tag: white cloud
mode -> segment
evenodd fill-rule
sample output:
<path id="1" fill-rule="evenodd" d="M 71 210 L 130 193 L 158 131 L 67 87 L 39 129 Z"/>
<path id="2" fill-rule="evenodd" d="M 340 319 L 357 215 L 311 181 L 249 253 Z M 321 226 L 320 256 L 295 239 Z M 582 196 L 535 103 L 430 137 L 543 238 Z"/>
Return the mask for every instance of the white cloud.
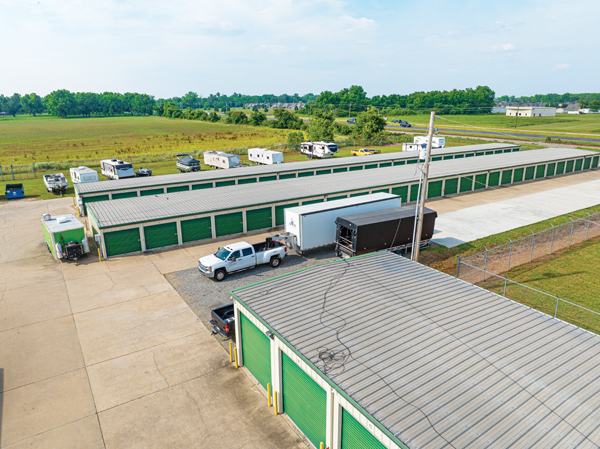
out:
<path id="1" fill-rule="evenodd" d="M 552 70 L 555 71 L 560 70 L 564 70 L 569 68 L 569 64 L 558 64 L 554 66 Z"/>
<path id="2" fill-rule="evenodd" d="M 492 51 L 501 51 L 506 52 L 511 51 L 516 49 L 515 45 L 511 43 L 505 43 L 507 44 L 497 45 L 492 45 L 491 48 Z"/>

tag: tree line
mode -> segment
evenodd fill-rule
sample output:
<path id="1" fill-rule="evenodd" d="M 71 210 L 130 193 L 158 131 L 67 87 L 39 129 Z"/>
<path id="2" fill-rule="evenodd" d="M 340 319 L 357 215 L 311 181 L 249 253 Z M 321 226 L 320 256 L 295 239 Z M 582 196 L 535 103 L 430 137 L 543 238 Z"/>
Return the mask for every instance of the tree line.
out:
<path id="1" fill-rule="evenodd" d="M 497 101 L 521 103 L 526 103 L 539 102 L 551 104 L 554 106 L 570 103 L 574 103 L 576 102 L 582 105 L 582 103 L 588 104 L 594 101 L 600 101 L 600 93 L 569 93 L 561 94 L 552 93 L 548 94 L 538 94 L 531 96 L 518 96 L 520 97 L 506 95 L 496 98 Z"/>

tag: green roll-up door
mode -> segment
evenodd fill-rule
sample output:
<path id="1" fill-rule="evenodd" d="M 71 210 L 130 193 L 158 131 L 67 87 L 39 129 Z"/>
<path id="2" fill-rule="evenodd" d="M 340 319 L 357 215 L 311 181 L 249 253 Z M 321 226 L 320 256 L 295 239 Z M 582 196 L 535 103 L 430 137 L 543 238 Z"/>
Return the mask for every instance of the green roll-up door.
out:
<path id="1" fill-rule="evenodd" d="M 518 148 L 514 148 L 513 147 L 512 152 L 516 152 L 520 151 L 520 148 L 516 147 Z"/>
<path id="2" fill-rule="evenodd" d="M 524 168 L 518 168 L 514 170 L 513 179 L 513 183 L 519 182 L 523 181 L 524 172 Z"/>
<path id="3" fill-rule="evenodd" d="M 434 157 L 433 156 L 432 161 L 438 161 L 442 160 L 442 157 L 440 156 L 438 157 Z"/>
<path id="4" fill-rule="evenodd" d="M 479 156 L 484 156 L 485 154 L 485 152 L 478 152 L 474 155 Z"/>
<path id="5" fill-rule="evenodd" d="M 193 184 L 192 186 L 192 190 L 198 190 L 202 189 L 213 188 L 213 184 L 211 183 L 202 183 L 200 184 Z"/>
<path id="6" fill-rule="evenodd" d="M 500 172 L 491 172 L 493 173 L 489 173 L 488 180 L 488 186 L 498 186 L 500 181 Z"/>
<path id="7" fill-rule="evenodd" d="M 272 210 L 270 206 L 266 208 L 249 210 L 246 211 L 247 227 L 247 231 L 251 231 L 261 229 L 272 228 Z"/>
<path id="8" fill-rule="evenodd" d="M 238 179 L 238 185 L 256 183 L 257 181 L 257 179 L 255 178 L 244 178 L 242 179 Z"/>
<path id="9" fill-rule="evenodd" d="M 386 447 L 355 418 L 344 408 L 342 408 L 342 420 L 341 443 L 341 449 L 385 449 Z"/>
<path id="10" fill-rule="evenodd" d="M 503 150 L 503 153 L 510 153 L 513 151 L 510 149 L 507 149 Z"/>
<path id="11" fill-rule="evenodd" d="M 473 153 L 469 153 L 464 156 L 468 158 L 470 157 L 474 157 L 476 155 Z"/>
<path id="12" fill-rule="evenodd" d="M 185 185 L 181 186 L 167 187 L 167 193 L 180 192 L 184 191 L 188 191 L 190 190 L 188 185 Z"/>
<path id="13" fill-rule="evenodd" d="M 356 171 L 363 170 L 363 166 L 359 165 L 357 166 L 351 166 L 349 167 L 349 171 Z"/>
<path id="14" fill-rule="evenodd" d="M 367 195 L 370 193 L 366 192 L 362 192 L 358 193 L 350 194 L 350 197 L 355 197 L 360 196 Z M 305 204 L 307 203 L 302 203 Z"/>
<path id="15" fill-rule="evenodd" d="M 395 195 L 397 195 L 401 197 L 401 203 L 403 204 L 408 201 L 408 192 L 409 186 L 404 185 L 406 186 L 401 186 L 392 188 L 391 193 Z"/>
<path id="16" fill-rule="evenodd" d="M 378 193 L 389 193 L 389 188 L 387 189 L 383 189 L 373 190 L 372 192 L 373 194 Z"/>
<path id="17" fill-rule="evenodd" d="M 82 199 L 84 210 L 86 205 L 94 202 L 103 201 L 107 201 L 109 200 L 109 196 L 107 193 L 106 195 L 88 196 L 90 197 L 82 196 Z"/>
<path id="18" fill-rule="evenodd" d="M 114 193 L 112 194 L 112 198 L 113 200 L 126 198 L 137 197 L 137 192 L 135 191 L 131 192 Z"/>
<path id="19" fill-rule="evenodd" d="M 498 150 L 494 151 L 494 154 L 502 154 L 503 152 L 503 150 Z"/>
<path id="20" fill-rule="evenodd" d="M 392 166 L 392 163 L 390 162 L 386 162 L 384 163 L 380 163 L 379 166 L 381 168 Z"/>
<path id="21" fill-rule="evenodd" d="M 549 163 L 547 166 L 546 172 L 546 176 L 553 176 L 555 173 L 556 164 L 554 163 Z"/>
<path id="22" fill-rule="evenodd" d="M 320 175 L 331 174 L 331 169 L 325 169 L 323 170 L 318 170 L 316 171 L 316 175 Z"/>
<path id="23" fill-rule="evenodd" d="M 227 186 L 235 185 L 235 180 L 228 180 L 224 181 L 217 181 L 215 184 L 216 187 L 220 187 Z"/>
<path id="24" fill-rule="evenodd" d="M 264 176 L 259 178 L 259 182 L 264 182 L 277 180 L 277 175 L 273 175 L 271 176 Z M 239 184 L 239 181 L 238 182 Z"/>
<path id="25" fill-rule="evenodd" d="M 309 177 L 314 175 L 314 172 L 312 171 L 308 172 L 302 172 L 298 173 L 298 177 L 300 178 L 305 177 Z"/>
<path id="26" fill-rule="evenodd" d="M 293 204 L 277 205 L 275 208 L 276 221 L 276 225 L 279 226 L 284 225 L 284 209 L 298 206 L 298 203 L 291 203 Z"/>
<path id="27" fill-rule="evenodd" d="M 486 150 L 485 155 L 492 155 L 495 153 L 492 151 L 487 151 Z"/>
<path id="28" fill-rule="evenodd" d="M 587 170 L 588 169 L 592 166 L 591 165 L 592 158 L 585 158 L 584 164 L 583 168 Z"/>
<path id="29" fill-rule="evenodd" d="M 443 160 L 448 160 L 453 159 L 453 155 L 447 155 L 443 157 Z"/>
<path id="30" fill-rule="evenodd" d="M 487 174 L 480 174 L 475 176 L 474 190 L 485 189 L 486 187 L 487 178 Z"/>
<path id="31" fill-rule="evenodd" d="M 120 231 L 104 232 L 103 237 L 105 242 L 107 257 L 136 252 L 140 252 L 142 249 L 140 237 L 139 228 L 135 228 Z"/>
<path id="32" fill-rule="evenodd" d="M 329 197 L 327 199 L 328 202 L 343 199 L 347 199 L 347 195 L 343 195 L 339 196 L 335 196 Z"/>
<path id="33" fill-rule="evenodd" d="M 565 162 L 559 162 L 558 164 L 557 162 L 556 175 L 563 174 L 564 172 L 565 166 Z"/>
<path id="34" fill-rule="evenodd" d="M 456 154 L 454 157 L 454 159 L 457 159 L 464 158 L 464 154 Z"/>
<path id="35" fill-rule="evenodd" d="M 580 171 L 582 169 L 583 163 L 583 159 L 577 159 L 575 163 L 575 171 Z"/>
<path id="36" fill-rule="evenodd" d="M 373 169 L 377 168 L 377 164 L 368 164 L 370 165 L 365 165 L 365 169 Z"/>
<path id="37" fill-rule="evenodd" d="M 570 160 L 566 162 L 566 166 L 565 173 L 569 173 L 573 171 L 574 165 L 574 160 Z"/>
<path id="38" fill-rule="evenodd" d="M 456 194 L 458 190 L 458 178 L 453 178 L 445 180 L 444 195 L 447 195 Z"/>
<path id="39" fill-rule="evenodd" d="M 244 232 L 243 231 L 243 217 L 242 212 L 235 212 L 231 213 L 222 215 L 216 215 L 215 218 L 216 236 L 222 236 L 240 233 Z"/>
<path id="40" fill-rule="evenodd" d="M 185 243 L 204 239 L 208 239 L 212 237 L 211 221 L 210 217 L 196 218 L 198 219 L 185 220 L 181 221 L 182 241 Z"/>
<path id="41" fill-rule="evenodd" d="M 159 195 L 164 193 L 164 189 L 162 188 L 157 188 L 155 189 L 141 190 L 140 192 L 140 196 L 144 196 Z"/>
<path id="42" fill-rule="evenodd" d="M 168 223 L 150 226 L 144 226 L 144 233 L 146 245 L 146 249 L 151 249 L 164 247 L 178 244 L 177 227 L 176 223 Z"/>
<path id="43" fill-rule="evenodd" d="M 412 164 L 410 165 L 416 164 L 418 163 L 418 159 L 409 159 L 408 161 L 407 159 L 407 164 Z"/>
<path id="44" fill-rule="evenodd" d="M 536 167 L 536 173 L 535 177 L 536 179 L 543 178 L 545 174 L 545 169 L 546 169 L 545 165 L 540 165 Z"/>
<path id="45" fill-rule="evenodd" d="M 417 199 L 419 195 L 419 186 L 418 184 L 414 184 L 410 186 L 410 201 L 412 202 L 417 201 Z"/>
<path id="46" fill-rule="evenodd" d="M 472 190 L 473 190 L 473 176 L 469 176 L 465 177 L 461 177 L 460 180 L 460 192 L 468 192 Z"/>
<path id="47" fill-rule="evenodd" d="M 286 354 L 282 354 L 282 372 L 283 410 L 314 445 L 318 448 L 321 442 L 325 442 L 327 417 L 326 410 L 327 396 L 325 390 L 321 387 L 293 361 Z"/>
<path id="48" fill-rule="evenodd" d="M 504 170 L 502 173 L 501 181 L 501 185 L 504 185 L 511 184 L 512 180 L 512 170 Z"/>
<path id="49" fill-rule="evenodd" d="M 427 199 L 428 198 L 433 198 L 442 196 L 442 186 L 443 182 L 441 181 L 433 181 L 428 183 Z"/>
<path id="50" fill-rule="evenodd" d="M 404 160 L 394 161 L 394 166 L 401 165 L 405 165 L 406 163 L 406 161 Z"/>
<path id="51" fill-rule="evenodd" d="M 592 165 L 591 163 L 592 168 L 597 168 L 599 164 L 599 160 L 600 158 L 599 156 L 595 156 L 594 158 L 593 156 Z"/>
<path id="52" fill-rule="evenodd" d="M 267 390 L 267 384 L 271 383 L 271 358 L 270 339 L 262 332 L 241 312 L 240 317 L 243 358 L 244 365 L 262 386 Z"/>
<path id="53" fill-rule="evenodd" d="M 318 199 L 316 200 L 302 201 L 302 204 L 303 206 L 306 205 L 314 204 L 324 202 L 324 199 Z"/>
<path id="54" fill-rule="evenodd" d="M 347 172 L 348 170 L 347 166 L 342 168 L 335 168 L 333 169 L 333 173 L 338 173 Z"/>
<path id="55" fill-rule="evenodd" d="M 525 172 L 525 180 L 530 180 L 534 178 L 535 171 L 535 167 L 531 166 L 530 167 L 526 167 Z"/>
<path id="56" fill-rule="evenodd" d="M 296 178 L 296 173 L 287 173 L 283 174 L 279 174 L 279 179 L 287 179 Z"/>

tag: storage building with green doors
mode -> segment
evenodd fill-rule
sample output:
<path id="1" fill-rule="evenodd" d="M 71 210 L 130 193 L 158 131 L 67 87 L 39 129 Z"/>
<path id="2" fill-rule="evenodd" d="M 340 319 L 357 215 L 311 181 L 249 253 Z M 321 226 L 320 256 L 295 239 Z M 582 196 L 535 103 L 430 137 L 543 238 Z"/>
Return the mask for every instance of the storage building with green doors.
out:
<path id="1" fill-rule="evenodd" d="M 403 202 L 415 201 L 418 193 L 418 174 L 413 167 L 405 165 L 316 177 L 308 184 L 301 178 L 282 180 L 275 183 L 258 183 L 241 186 L 237 185 L 206 191 L 191 191 L 91 203 L 87 207 L 90 215 L 88 225 L 94 234 L 99 234 L 103 256 L 107 257 L 214 238 L 273 228 L 284 225 L 284 208 L 380 192 L 401 196 Z M 427 199 L 499 186 L 501 172 L 510 170 L 512 183 L 522 182 L 525 174 L 537 172 L 543 166 L 545 177 L 564 173 L 567 166 L 576 167 L 576 161 L 580 159 L 582 170 L 598 167 L 598 156 L 595 152 L 560 148 L 492 155 L 486 157 L 441 161 L 430 166 Z"/>
<path id="2" fill-rule="evenodd" d="M 303 177 L 308 177 L 374 168 L 383 168 L 395 165 L 415 164 L 418 159 L 418 151 L 387 153 L 357 157 L 346 157 L 271 165 L 238 168 L 230 170 L 217 170 L 116 180 L 106 182 L 75 184 L 76 199 L 82 215 L 86 215 L 86 205 L 95 202 L 149 195 L 154 195 L 227 186 L 239 184 L 247 184 Z M 505 144 L 483 144 L 437 149 L 432 150 L 432 161 L 446 160 L 514 152 L 521 150 L 519 145 Z"/>
<path id="3" fill-rule="evenodd" d="M 600 440 L 600 336 L 395 254 L 380 252 L 307 268 L 232 291 L 236 322 L 249 321 L 268 344 L 260 346 L 260 360 L 256 355 L 255 340 L 236 330 L 238 360 L 256 377 L 251 367 L 269 358 L 270 381 L 278 413 L 286 413 L 317 449 L 321 442 L 330 449 L 431 448 L 468 448 L 572 447 L 595 448 Z"/>

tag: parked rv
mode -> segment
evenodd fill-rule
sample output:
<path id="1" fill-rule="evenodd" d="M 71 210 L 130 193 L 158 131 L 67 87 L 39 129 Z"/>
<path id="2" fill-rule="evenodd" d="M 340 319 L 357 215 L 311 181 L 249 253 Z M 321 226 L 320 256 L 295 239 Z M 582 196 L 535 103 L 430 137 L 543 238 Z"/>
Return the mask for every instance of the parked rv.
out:
<path id="1" fill-rule="evenodd" d="M 5 187 L 5 194 L 8 200 L 9 199 L 13 199 L 24 198 L 24 191 L 23 184 L 7 184 Z"/>
<path id="2" fill-rule="evenodd" d="M 43 214 L 41 222 L 42 224 L 44 237 L 49 252 L 53 255 L 55 259 L 68 259 L 77 260 L 90 251 L 84 226 L 74 215 L 70 214 L 53 217 L 49 214 Z"/>
<path id="3" fill-rule="evenodd" d="M 402 146 L 402 151 L 417 151 L 426 150 L 426 144 L 418 143 L 403 143 Z"/>
<path id="4" fill-rule="evenodd" d="M 195 172 L 201 170 L 201 165 L 200 161 L 192 157 L 188 154 L 177 154 L 177 161 L 176 165 L 180 173 L 181 172 Z"/>
<path id="5" fill-rule="evenodd" d="M 284 210 L 285 232 L 271 236 L 275 240 L 280 240 L 300 254 L 308 250 L 336 243 L 336 219 L 341 216 L 401 207 L 401 196 L 384 193 L 378 193 L 362 196 L 319 203 L 303 206 L 288 208 Z"/>
<path id="6" fill-rule="evenodd" d="M 284 163 L 283 154 L 284 153 L 261 148 L 260 148 L 252 148 L 248 150 L 249 161 L 267 165 L 276 164 Z"/>
<path id="7" fill-rule="evenodd" d="M 319 142 L 301 142 L 301 153 L 306 155 L 310 158 L 327 158 L 332 157 L 339 151 L 337 146 L 334 142 L 323 141 Z"/>
<path id="8" fill-rule="evenodd" d="M 443 137 L 433 137 L 432 140 L 432 148 L 444 148 L 445 146 L 445 138 Z M 427 145 L 428 141 L 428 137 L 426 136 L 415 136 L 413 140 L 414 144 L 423 144 Z"/>
<path id="9" fill-rule="evenodd" d="M 287 254 L 287 248 L 283 243 L 267 238 L 265 242 L 252 245 L 245 242 L 238 242 L 221 247 L 215 254 L 200 258 L 198 268 L 201 274 L 207 277 L 213 278 L 217 281 L 222 281 L 230 273 L 251 269 L 261 264 L 269 264 L 274 268 L 279 266 L 282 260 Z"/>
<path id="10" fill-rule="evenodd" d="M 47 174 L 43 175 L 44 183 L 48 192 L 57 193 L 63 193 L 67 190 L 68 186 L 68 182 L 65 177 L 63 173 L 57 173 L 53 174 Z"/>
<path id="11" fill-rule="evenodd" d="M 110 179 L 117 179 L 134 178 L 136 174 L 132 165 L 132 164 L 125 162 L 121 160 L 113 159 L 101 161 L 101 171 L 104 176 Z"/>
<path id="12" fill-rule="evenodd" d="M 225 153 L 220 151 L 208 151 L 204 153 L 204 164 L 212 167 L 218 169 L 226 169 L 233 168 L 241 166 L 241 160 L 239 155 Z"/>
<path id="13" fill-rule="evenodd" d="M 336 252 L 341 256 L 351 257 L 387 249 L 404 252 L 412 248 L 414 226 L 416 211 L 413 205 L 340 217 L 336 218 Z M 433 234 L 437 213 L 425 207 L 424 212 L 421 240 L 421 247 L 429 246 Z"/>
<path id="14" fill-rule="evenodd" d="M 73 183 L 78 183 L 95 182 L 99 181 L 98 174 L 94 169 L 83 166 L 76 167 L 70 168 L 70 176 Z"/>

